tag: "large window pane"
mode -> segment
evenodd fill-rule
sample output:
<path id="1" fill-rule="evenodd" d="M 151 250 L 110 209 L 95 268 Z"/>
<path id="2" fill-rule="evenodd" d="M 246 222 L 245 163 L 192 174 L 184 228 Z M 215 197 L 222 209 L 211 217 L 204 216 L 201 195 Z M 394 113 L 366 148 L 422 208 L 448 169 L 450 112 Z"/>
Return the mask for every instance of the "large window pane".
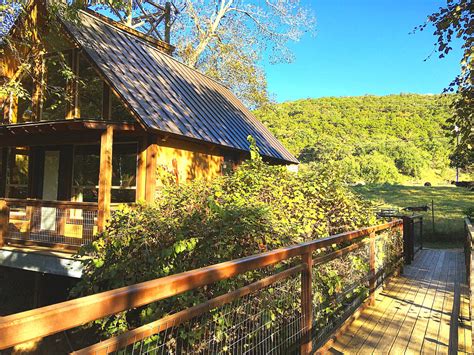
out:
<path id="1" fill-rule="evenodd" d="M 132 116 L 122 103 L 120 99 L 113 93 L 111 95 L 111 120 L 116 121 L 120 121 L 133 122 L 134 120 L 133 116 Z"/>
<path id="2" fill-rule="evenodd" d="M 32 112 L 32 101 L 31 99 L 33 91 L 33 82 L 32 78 L 29 74 L 25 74 L 21 82 L 22 89 L 18 96 L 18 105 L 17 118 L 18 122 L 30 122 L 32 119 L 33 110 Z"/>
<path id="3" fill-rule="evenodd" d="M 8 159 L 7 170 L 6 192 L 6 196 L 10 198 L 20 198 L 24 199 L 28 197 L 28 150 L 25 148 L 11 148 Z"/>
<path id="4" fill-rule="evenodd" d="M 112 182 L 112 202 L 135 202 L 136 186 L 136 174 L 137 148 L 136 144 L 116 144 L 113 149 L 113 156 L 112 163 L 113 167 Z"/>
<path id="5" fill-rule="evenodd" d="M 73 188 L 73 199 L 76 201 L 93 202 L 97 202 L 98 198 L 98 184 L 100 164 L 99 146 L 79 146 L 75 148 L 74 161 Z"/>
<path id="6" fill-rule="evenodd" d="M 73 192 L 73 199 L 77 201 L 98 202 L 98 188 L 100 165 L 100 146 L 79 146 L 75 148 L 74 165 Z M 136 144 L 117 144 L 113 146 L 112 169 L 112 202 L 134 202 L 136 190 L 136 154 L 137 148 Z"/>
<path id="7" fill-rule="evenodd" d="M 65 120 L 67 105 L 70 100 L 67 93 L 67 76 L 72 70 L 66 66 L 67 56 L 59 56 L 55 56 L 46 58 L 45 63 L 46 71 L 44 96 L 43 101 L 43 107 L 42 120 Z"/>
<path id="8" fill-rule="evenodd" d="M 81 54 L 79 61 L 79 105 L 80 117 L 86 119 L 101 119 L 102 115 L 102 105 L 103 83 L 93 67 L 89 63 Z"/>

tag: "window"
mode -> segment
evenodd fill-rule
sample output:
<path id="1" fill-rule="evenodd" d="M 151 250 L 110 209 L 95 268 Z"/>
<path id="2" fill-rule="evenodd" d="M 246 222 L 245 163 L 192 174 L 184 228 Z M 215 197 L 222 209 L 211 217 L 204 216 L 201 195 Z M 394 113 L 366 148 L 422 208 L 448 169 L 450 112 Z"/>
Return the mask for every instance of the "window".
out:
<path id="1" fill-rule="evenodd" d="M 95 70 L 81 54 L 79 57 L 79 103 L 80 117 L 86 119 L 102 119 L 102 105 L 103 83 L 101 79 L 98 75 Z"/>
<path id="2" fill-rule="evenodd" d="M 133 122 L 134 120 L 133 116 L 130 113 L 125 107 L 119 98 L 112 92 L 110 96 L 111 98 L 111 120 L 116 121 L 118 121 Z"/>
<path id="3" fill-rule="evenodd" d="M 76 146 L 74 157 L 73 192 L 73 199 L 76 201 L 93 202 L 97 202 L 98 198 L 98 183 L 100 164 L 100 156 L 99 154 L 100 150 L 98 146 Z"/>
<path id="4" fill-rule="evenodd" d="M 100 146 L 78 146 L 75 151 L 74 160 L 73 193 L 73 198 L 75 201 L 98 202 L 98 186 L 100 166 Z M 113 146 L 112 169 L 112 202 L 134 202 L 136 191 L 136 160 L 137 148 L 136 144 L 117 144 Z"/>
<path id="5" fill-rule="evenodd" d="M 10 198 L 19 198 L 24 199 L 28 197 L 28 150 L 25 148 L 11 148 L 8 158 L 7 167 L 6 196 Z"/>
<path id="6" fill-rule="evenodd" d="M 45 64 L 46 72 L 44 93 L 43 100 L 43 105 L 42 120 L 61 120 L 65 119 L 68 102 L 70 102 L 70 98 L 67 91 L 67 76 L 73 71 L 64 64 L 67 60 L 68 56 L 56 55 L 57 56 L 52 56 L 45 59 Z"/>
<path id="7" fill-rule="evenodd" d="M 112 179 L 112 202 L 134 202 L 136 195 L 136 177 L 137 155 L 137 144 L 117 144 L 113 149 L 112 170 L 113 168 Z"/>
<path id="8" fill-rule="evenodd" d="M 21 81 L 22 89 L 18 96 L 17 118 L 17 122 L 31 122 L 33 113 L 32 105 L 33 83 L 32 77 L 27 73 L 26 73 Z"/>

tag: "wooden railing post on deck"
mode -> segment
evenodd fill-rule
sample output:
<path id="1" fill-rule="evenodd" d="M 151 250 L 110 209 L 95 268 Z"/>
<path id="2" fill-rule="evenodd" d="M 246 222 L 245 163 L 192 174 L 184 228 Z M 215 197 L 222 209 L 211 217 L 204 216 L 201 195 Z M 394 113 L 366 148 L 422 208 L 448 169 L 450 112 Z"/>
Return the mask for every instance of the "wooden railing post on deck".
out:
<path id="1" fill-rule="evenodd" d="M 406 264 L 410 264 L 414 257 L 414 226 L 413 219 L 409 216 L 403 216 L 403 240 L 404 258 Z"/>
<path id="2" fill-rule="evenodd" d="M 376 258 L 375 239 L 376 235 L 375 232 L 371 232 L 369 236 L 369 292 L 369 304 L 373 306 L 375 302 L 376 276 Z"/>
<path id="3" fill-rule="evenodd" d="M 470 319 L 473 319 L 474 315 L 474 292 L 473 271 L 474 267 L 473 248 L 474 227 L 469 218 L 466 218 L 464 226 L 466 235 L 465 244 L 465 258 L 467 283 L 469 290 Z M 474 332 L 471 332 L 471 338 L 474 343 Z"/>
<path id="4" fill-rule="evenodd" d="M 10 211 L 6 201 L 0 200 L 0 247 L 4 246 L 4 242 L 7 237 L 9 222 L 9 217 Z"/>
<path id="5" fill-rule="evenodd" d="M 304 267 L 301 276 L 301 295 L 302 317 L 301 323 L 302 335 L 302 339 L 300 351 L 301 354 L 310 354 L 312 350 L 312 321 L 313 323 L 312 314 L 312 266 L 313 268 L 312 252 L 308 252 L 302 255 L 302 260 Z"/>

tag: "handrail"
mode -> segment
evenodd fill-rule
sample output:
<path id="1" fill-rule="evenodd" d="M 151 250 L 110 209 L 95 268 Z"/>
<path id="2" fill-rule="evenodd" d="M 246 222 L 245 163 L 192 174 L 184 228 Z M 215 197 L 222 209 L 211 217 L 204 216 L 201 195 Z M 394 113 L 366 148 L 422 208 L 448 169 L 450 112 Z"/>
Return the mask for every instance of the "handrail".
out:
<path id="1" fill-rule="evenodd" d="M 94 210 L 98 210 L 98 203 L 96 202 L 65 201 L 51 200 L 34 199 L 0 198 L 0 201 L 5 201 L 8 206 L 14 205 L 15 206 L 20 206 L 24 207 L 28 206 L 35 207 L 57 207 L 73 209 Z M 117 207 L 125 204 L 128 206 L 136 206 L 136 203 L 122 203 L 111 203 L 111 207 Z"/>
<path id="2" fill-rule="evenodd" d="M 474 313 L 474 282 L 473 278 L 474 266 L 474 260 L 473 256 L 474 246 L 474 224 L 467 216 L 464 221 L 465 231 L 465 254 L 466 274 L 467 282 L 469 289 L 469 297 L 470 311 L 471 317 Z M 474 342 L 474 331 L 472 334 L 472 339 Z"/>
<path id="3" fill-rule="evenodd" d="M 297 256 L 307 255 L 318 249 L 324 248 L 371 235 L 379 231 L 403 225 L 401 220 L 396 220 L 380 225 L 343 233 L 246 257 L 201 268 L 137 284 L 44 307 L 7 316 L 0 319 L 0 350 L 34 339 L 43 337 L 82 325 L 95 320 L 129 309 L 141 306 L 180 294 L 187 291 L 238 275 L 251 270 L 260 269 Z"/>
<path id="4" fill-rule="evenodd" d="M 35 199 L 27 199 L 5 198 L 1 198 L 0 200 L 5 201 L 8 206 L 20 206 L 25 207 L 29 206 L 36 207 L 57 207 L 74 209 L 93 210 L 97 210 L 98 206 L 98 203 L 92 202 L 63 201 L 58 201 Z"/>

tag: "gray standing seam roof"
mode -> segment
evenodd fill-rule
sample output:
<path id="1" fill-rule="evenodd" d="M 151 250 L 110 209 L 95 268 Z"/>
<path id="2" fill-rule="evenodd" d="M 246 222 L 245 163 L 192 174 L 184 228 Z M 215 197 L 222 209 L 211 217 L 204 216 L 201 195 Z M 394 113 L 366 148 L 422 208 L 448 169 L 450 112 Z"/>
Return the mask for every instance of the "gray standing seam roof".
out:
<path id="1" fill-rule="evenodd" d="M 80 15 L 81 25 L 64 22 L 67 29 L 94 62 L 129 106 L 148 128 L 168 133 L 200 140 L 244 151 L 249 151 L 248 135 L 253 136 L 262 155 L 291 163 L 299 162 L 240 101 L 229 89 L 210 78 L 178 61 L 142 39 L 115 26 L 90 13 L 81 11 Z"/>

